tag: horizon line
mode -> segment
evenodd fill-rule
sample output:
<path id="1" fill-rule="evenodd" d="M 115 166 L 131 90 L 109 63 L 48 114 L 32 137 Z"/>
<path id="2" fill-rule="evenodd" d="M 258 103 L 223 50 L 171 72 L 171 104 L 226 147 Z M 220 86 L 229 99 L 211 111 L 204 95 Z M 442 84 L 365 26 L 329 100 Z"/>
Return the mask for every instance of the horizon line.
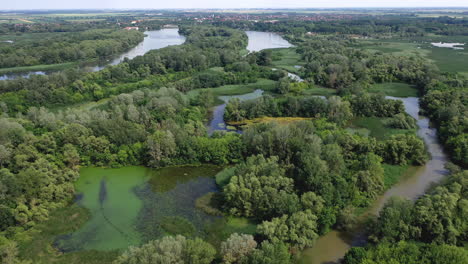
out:
<path id="1" fill-rule="evenodd" d="M 76 11 L 83 10 L 93 10 L 97 11 L 106 10 L 119 10 L 134 11 L 157 10 L 254 10 L 258 9 L 265 10 L 302 10 L 313 9 L 320 10 L 327 9 L 331 10 L 344 9 L 415 9 L 419 8 L 426 9 L 442 9 L 447 8 L 464 9 L 468 9 L 468 5 L 466 6 L 413 6 L 409 7 L 401 6 L 392 6 L 384 7 L 368 6 L 346 7 L 252 7 L 244 8 L 234 7 L 230 8 L 230 7 L 217 8 L 199 7 L 180 8 L 176 7 L 158 8 L 147 8 L 143 7 L 137 8 L 42 8 L 20 9 L 13 8 L 9 9 L 0 9 L 0 11 L 9 11 L 13 10 L 18 11 L 53 11 L 76 10 Z"/>

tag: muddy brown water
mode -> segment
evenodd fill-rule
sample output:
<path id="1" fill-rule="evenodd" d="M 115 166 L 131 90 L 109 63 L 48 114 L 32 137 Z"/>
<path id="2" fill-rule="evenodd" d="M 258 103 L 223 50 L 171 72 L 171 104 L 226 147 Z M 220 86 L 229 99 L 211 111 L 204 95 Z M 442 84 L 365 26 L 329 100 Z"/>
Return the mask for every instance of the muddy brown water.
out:
<path id="1" fill-rule="evenodd" d="M 406 112 L 416 119 L 419 128 L 417 132 L 418 136 L 423 139 L 431 156 L 428 162 L 423 166 L 419 167 L 415 173 L 409 177 L 404 179 L 380 196 L 367 211 L 365 215 L 372 214 L 377 215 L 389 198 L 393 196 L 398 196 L 413 200 L 423 195 L 428 188 L 435 183 L 439 182 L 448 173 L 444 166 L 448 159 L 437 139 L 436 129 L 431 127 L 428 118 L 419 115 L 419 98 L 413 97 L 403 98 L 399 98 L 387 96 L 388 99 L 397 100 L 401 100 L 405 106 Z M 313 247 L 305 250 L 300 261 L 301 264 L 327 264 L 338 263 L 352 246 L 362 245 L 366 243 L 365 236 L 363 228 L 359 228 L 350 234 L 334 230 L 319 238 Z"/>

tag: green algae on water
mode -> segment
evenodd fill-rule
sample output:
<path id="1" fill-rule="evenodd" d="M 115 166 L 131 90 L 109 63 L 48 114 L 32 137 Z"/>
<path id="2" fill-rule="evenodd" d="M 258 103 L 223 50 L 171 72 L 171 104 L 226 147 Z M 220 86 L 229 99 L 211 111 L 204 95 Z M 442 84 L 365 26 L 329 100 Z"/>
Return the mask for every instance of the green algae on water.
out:
<path id="1" fill-rule="evenodd" d="M 182 167 L 174 167 L 155 170 L 137 166 L 114 169 L 94 168 L 85 168 L 80 171 L 80 178 L 75 184 L 77 195 L 77 204 L 88 209 L 91 216 L 89 221 L 74 233 L 58 236 L 54 244 L 63 252 L 86 250 L 98 250 L 105 251 L 119 249 L 125 249 L 131 245 L 138 245 L 166 234 L 161 225 L 164 219 L 180 219 L 179 223 L 186 223 L 195 227 L 195 233 L 201 233 L 202 227 L 214 218 L 195 207 L 195 199 L 209 192 L 218 191 L 213 177 L 220 169 L 214 166 Z"/>

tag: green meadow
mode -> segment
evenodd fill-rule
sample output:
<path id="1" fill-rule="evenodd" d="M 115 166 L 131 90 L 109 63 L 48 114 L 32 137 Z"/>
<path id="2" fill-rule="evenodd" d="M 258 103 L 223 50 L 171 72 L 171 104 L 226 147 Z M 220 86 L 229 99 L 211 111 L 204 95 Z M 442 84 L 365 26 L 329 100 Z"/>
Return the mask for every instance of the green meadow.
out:
<path id="1" fill-rule="evenodd" d="M 370 87 L 368 91 L 372 93 L 382 93 L 388 96 L 401 97 L 417 97 L 418 95 L 418 90 L 413 86 L 409 85 L 405 83 L 400 83 L 397 82 L 393 83 L 385 83 L 375 84 Z"/>

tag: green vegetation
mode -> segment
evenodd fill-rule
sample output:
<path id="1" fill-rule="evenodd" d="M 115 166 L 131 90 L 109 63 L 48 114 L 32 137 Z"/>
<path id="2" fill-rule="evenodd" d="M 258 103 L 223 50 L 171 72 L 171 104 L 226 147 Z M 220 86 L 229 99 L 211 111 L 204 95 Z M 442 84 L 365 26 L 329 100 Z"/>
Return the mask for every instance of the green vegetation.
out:
<path id="1" fill-rule="evenodd" d="M 415 173 L 416 173 L 419 168 L 420 167 L 405 165 L 398 165 L 382 164 L 382 166 L 384 170 L 384 184 L 386 189 L 387 189 L 396 184 L 402 180 L 410 177 Z"/>
<path id="2" fill-rule="evenodd" d="M 417 97 L 418 95 L 418 90 L 414 87 L 404 83 L 383 83 L 379 84 L 375 84 L 370 87 L 369 92 L 374 93 L 382 93 L 388 96 L 401 97 Z"/>
<path id="3" fill-rule="evenodd" d="M 221 216 L 223 215 L 223 212 L 218 209 L 219 205 L 220 204 L 216 204 L 216 193 L 212 192 L 210 192 L 200 197 L 195 200 L 195 207 L 201 210 L 210 215 Z"/>
<path id="4" fill-rule="evenodd" d="M 468 261 L 468 252 L 464 246 L 465 240 L 464 235 L 467 228 L 465 219 L 466 203 L 466 180 L 468 176 L 467 171 L 453 171 L 451 175 L 447 178 L 442 186 L 435 187 L 427 194 L 421 197 L 413 204 L 411 201 L 396 197 L 388 201 L 371 227 L 370 240 L 375 243 L 363 248 L 353 248 L 344 258 L 344 263 L 351 264 L 358 263 L 393 263 L 397 261 L 404 263 L 464 263 Z"/>
<path id="5" fill-rule="evenodd" d="M 455 73 L 453 72 L 458 72 L 468 74 L 468 52 L 465 50 L 457 50 L 446 48 L 431 47 L 431 52 L 429 56 L 430 59 L 435 61 L 437 66 L 443 71 L 450 72 Z"/>
<path id="6" fill-rule="evenodd" d="M 63 70 L 68 68 L 72 68 L 78 64 L 74 62 L 70 62 L 68 63 L 63 63 L 53 64 L 43 65 L 25 66 L 21 67 L 5 68 L 0 69 L 0 74 L 9 73 L 13 73 L 17 72 L 19 73 L 23 72 L 40 71 L 50 71 Z"/>
<path id="7" fill-rule="evenodd" d="M 162 228 L 167 234 L 172 235 L 182 235 L 186 237 L 190 237 L 194 235 L 196 231 L 195 227 L 191 222 L 186 219 L 182 217 L 176 216 L 172 216 L 174 217 L 165 217 L 162 219 L 160 224 Z"/>
<path id="8" fill-rule="evenodd" d="M 92 212 L 92 218 L 77 231 L 56 241 L 56 246 L 64 251 L 95 250 L 104 250 L 124 249 L 130 245 L 139 244 L 141 240 L 141 236 L 135 228 L 134 223 L 143 205 L 141 201 L 131 190 L 136 187 L 144 183 L 147 179 L 147 169 L 143 167 L 126 167 L 117 169 L 87 168 L 81 170 L 79 180 L 75 183 L 76 191 L 79 195 L 80 199 L 77 203 Z"/>
<path id="9" fill-rule="evenodd" d="M 139 248 L 133 247 L 118 258 L 114 263 L 117 264 L 130 264 L 134 263 L 149 264 L 183 263 L 187 263 L 210 264 L 214 259 L 216 251 L 211 245 L 198 238 L 191 240 L 179 235 L 175 236 L 176 237 L 167 236 L 161 239 L 151 241 Z"/>
<path id="10" fill-rule="evenodd" d="M 18 237 L 19 247 L 19 254 L 24 258 L 29 259 L 35 263 L 41 264 L 52 263 L 68 263 L 73 264 L 92 263 L 111 263 L 120 253 L 116 251 L 104 251 L 88 250 L 64 254 L 54 247 L 54 244 L 57 236 L 63 235 L 77 230 L 89 220 L 90 214 L 88 210 L 78 206 L 75 205 L 62 208 L 56 210 L 51 213 L 48 220 L 38 225 L 33 229 Z"/>
<path id="11" fill-rule="evenodd" d="M 227 184 L 229 183 L 230 179 L 234 174 L 235 167 L 230 167 L 223 169 L 223 170 L 216 174 L 216 177 L 215 175 L 217 185 L 222 188 L 223 187 Z"/>
<path id="12" fill-rule="evenodd" d="M 447 16 L 422 18 L 402 10 L 395 15 L 338 15 L 308 17 L 307 13 L 298 13 L 271 23 L 271 16 L 259 14 L 258 22 L 254 23 L 228 13 L 206 18 L 204 12 L 147 14 L 140 10 L 115 15 L 89 11 L 60 15 L 44 11 L 44 16 L 15 14 L 12 19 L 24 21 L 22 25 L 0 24 L 0 40 L 15 36 L 13 43 L 0 42 L 2 68 L 40 66 L 103 58 L 134 46 L 142 36 L 141 32 L 119 30 L 132 25 L 152 29 L 177 22 L 186 43 L 156 50 L 93 73 L 70 69 L 53 74 L 0 82 L 0 263 L 113 263 L 288 264 L 305 248 L 313 246 L 318 238 L 333 229 L 348 231 L 351 241 L 369 233 L 367 246 L 353 248 L 344 260 L 346 264 L 371 263 L 466 263 L 466 167 L 468 163 L 467 95 L 468 79 L 455 72 L 447 73 L 440 67 L 459 51 L 446 49 L 434 59 L 439 49 L 428 46 L 428 39 L 463 39 L 468 36 L 467 21 Z M 366 209 L 378 206 L 384 192 L 416 172 L 429 159 L 428 150 L 435 154 L 422 172 L 431 170 L 427 181 L 417 186 L 411 195 L 419 195 L 416 201 L 392 197 L 375 218 Z M 244 53 L 247 45 L 246 29 L 278 32 L 294 44 L 294 48 Z M 207 129 L 212 107 L 222 101 L 227 105 L 215 108 L 215 120 L 235 124 L 248 124 L 241 133 Z M 416 135 L 416 122 L 408 113 L 414 114 L 418 109 L 432 120 L 420 119 L 421 129 L 430 121 L 438 131 L 437 137 L 450 155 L 442 154 L 432 130 Z M 451 172 L 442 185 L 432 186 L 424 196 L 421 190 L 431 183 L 432 175 L 445 176 L 445 168 Z M 406 99 L 407 110 L 401 100 L 385 99 L 389 96 L 421 96 L 420 109 L 416 98 Z M 297 73 L 302 79 L 291 80 L 284 69 Z M 464 62 L 458 60 L 451 70 L 457 71 Z M 445 163 L 447 157 L 457 164 Z M 340 232 L 335 239 L 344 239 Z"/>
<path id="13" fill-rule="evenodd" d="M 309 88 L 304 90 L 303 93 L 305 95 L 310 95 L 327 96 L 325 97 L 331 96 L 336 94 L 338 92 L 334 89 L 333 89 L 321 87 L 314 86 L 316 87 Z"/>
<path id="14" fill-rule="evenodd" d="M 389 138 L 390 136 L 400 134 L 414 134 L 417 129 L 398 129 L 390 128 L 386 125 L 386 121 L 390 118 L 372 117 L 358 117 L 351 121 L 351 128 L 361 129 L 365 129 L 369 131 L 369 135 L 376 138 L 380 140 L 384 140 Z"/>
<path id="15" fill-rule="evenodd" d="M 0 59 L 0 68 L 4 68 L 23 67 L 19 69 L 13 69 L 14 71 L 25 70 L 24 66 L 36 66 L 36 69 L 55 67 L 56 69 L 64 68 L 66 62 L 75 62 L 108 57 L 125 51 L 135 46 L 143 40 L 144 34 L 138 31 L 131 30 L 99 29 L 94 29 L 85 31 L 53 35 L 49 38 L 40 38 L 33 42 L 26 38 L 21 38 L 14 42 L 7 45 L 0 45 L 1 56 Z M 43 65 L 60 64 L 56 66 L 45 66 Z"/>
<path id="16" fill-rule="evenodd" d="M 222 96 L 239 95 L 243 94 L 250 93 L 258 89 L 266 91 L 272 91 L 274 87 L 276 82 L 272 80 L 264 79 L 260 79 L 255 82 L 256 83 L 241 84 L 229 85 L 225 85 L 218 87 L 208 89 L 214 96 Z M 194 99 L 203 89 L 197 89 L 189 92 L 188 95 Z"/>
<path id="17" fill-rule="evenodd" d="M 277 68 L 281 69 L 294 73 L 298 73 L 299 70 L 300 69 L 294 66 L 301 66 L 305 63 L 301 60 L 301 55 L 297 53 L 295 48 L 283 48 L 281 49 L 273 49 L 271 50 L 272 54 L 272 65 Z"/>
<path id="18" fill-rule="evenodd" d="M 408 56 L 415 55 L 424 57 L 434 62 L 440 70 L 453 73 L 457 72 L 465 74 L 468 73 L 467 68 L 468 52 L 465 50 L 458 50 L 447 48 L 443 48 L 432 46 L 430 42 L 443 42 L 448 43 L 459 42 L 466 43 L 468 39 L 466 37 L 454 36 L 446 36 L 440 37 L 428 36 L 426 37 L 421 37 L 399 40 L 390 40 L 384 41 L 380 40 L 362 41 L 361 47 L 365 49 L 369 49 L 385 53 L 389 53 L 397 55 Z"/>

